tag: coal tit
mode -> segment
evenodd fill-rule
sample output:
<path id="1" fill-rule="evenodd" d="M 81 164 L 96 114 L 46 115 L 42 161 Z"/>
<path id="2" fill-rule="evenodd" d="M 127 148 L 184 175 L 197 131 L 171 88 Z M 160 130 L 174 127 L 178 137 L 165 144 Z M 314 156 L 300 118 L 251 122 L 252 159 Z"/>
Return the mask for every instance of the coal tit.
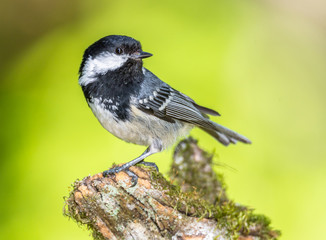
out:
<path id="1" fill-rule="evenodd" d="M 85 50 L 79 72 L 79 81 L 89 106 L 103 127 L 111 133 L 124 141 L 148 147 L 142 155 L 121 166 L 103 172 L 104 176 L 124 171 L 132 178 L 133 185 L 137 184 L 137 177 L 129 168 L 138 163 L 157 166 L 153 163 L 144 162 L 145 158 L 151 155 L 162 151 L 175 143 L 177 139 L 187 135 L 193 127 L 198 127 L 212 136 L 224 145 L 238 142 L 251 143 L 249 139 L 208 119 L 208 115 L 219 116 L 219 113 L 211 109 L 198 105 L 193 99 L 171 87 L 160 79 L 147 69 L 143 67 L 143 59 L 153 55 L 143 51 L 140 42 L 130 37 L 117 35 L 111 35 L 100 39 L 91 45 Z"/>

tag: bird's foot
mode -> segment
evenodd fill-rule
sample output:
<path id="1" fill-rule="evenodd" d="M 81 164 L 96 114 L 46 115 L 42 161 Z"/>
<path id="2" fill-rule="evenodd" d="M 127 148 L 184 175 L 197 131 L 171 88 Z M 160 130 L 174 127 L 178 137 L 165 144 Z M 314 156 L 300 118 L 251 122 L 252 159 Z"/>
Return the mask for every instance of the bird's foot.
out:
<path id="1" fill-rule="evenodd" d="M 125 170 L 125 171 L 128 175 L 129 176 L 131 177 L 131 181 L 132 183 L 130 187 L 132 187 L 136 186 L 136 185 L 138 182 L 138 176 L 133 172 L 128 169 Z"/>
<path id="2" fill-rule="evenodd" d="M 132 185 L 129 187 L 133 187 L 137 184 L 138 180 L 138 176 L 133 172 L 129 169 L 132 165 L 129 163 L 124 164 L 124 165 L 112 168 L 103 172 L 103 176 L 105 177 L 116 174 L 122 171 L 126 172 L 131 178 Z M 158 173 L 159 171 L 159 170 L 156 164 L 152 162 L 146 162 L 142 161 L 136 164 L 141 164 L 147 166 L 154 167 Z"/>
<path id="3" fill-rule="evenodd" d="M 132 183 L 130 187 L 134 187 L 137 184 L 138 180 L 138 176 L 128 168 L 124 167 L 124 165 L 123 165 L 119 167 L 115 167 L 111 169 L 107 170 L 103 172 L 103 176 L 106 177 L 110 175 L 116 174 L 122 171 L 126 172 L 127 173 L 130 178 L 131 176 L 131 181 Z"/>
<path id="4" fill-rule="evenodd" d="M 157 165 L 153 162 L 148 162 L 142 161 L 137 164 L 143 164 L 141 165 L 147 166 L 154 167 L 158 173 L 159 171 L 159 169 Z"/>

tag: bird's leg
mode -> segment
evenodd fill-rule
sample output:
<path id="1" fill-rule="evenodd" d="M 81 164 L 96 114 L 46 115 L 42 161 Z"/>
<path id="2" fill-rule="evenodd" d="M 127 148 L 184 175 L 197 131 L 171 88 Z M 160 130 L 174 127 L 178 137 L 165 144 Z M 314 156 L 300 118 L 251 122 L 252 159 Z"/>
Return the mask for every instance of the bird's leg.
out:
<path id="1" fill-rule="evenodd" d="M 124 164 L 121 166 L 110 169 L 103 172 L 104 177 L 105 176 L 111 174 L 120 173 L 118 172 L 123 171 L 130 168 L 130 167 L 135 165 L 136 164 L 140 162 L 144 159 L 152 154 L 153 154 L 150 150 L 150 148 L 147 148 L 145 152 L 138 157 L 134 159 L 129 162 Z"/>
<path id="2" fill-rule="evenodd" d="M 150 145 L 145 151 L 145 152 L 138 157 L 129 162 L 124 164 L 121 166 L 110 169 L 103 172 L 103 176 L 105 177 L 111 174 L 115 174 L 120 172 L 121 171 L 125 171 L 132 179 L 133 184 L 132 185 L 131 187 L 135 186 L 137 184 L 138 178 L 136 174 L 129 170 L 130 167 L 135 165 L 138 163 L 142 162 L 147 157 L 162 150 L 162 147 L 160 146 L 158 147 L 154 145 Z M 144 165 L 156 166 L 157 171 L 158 169 L 155 163 L 150 163 L 146 162 Z"/>

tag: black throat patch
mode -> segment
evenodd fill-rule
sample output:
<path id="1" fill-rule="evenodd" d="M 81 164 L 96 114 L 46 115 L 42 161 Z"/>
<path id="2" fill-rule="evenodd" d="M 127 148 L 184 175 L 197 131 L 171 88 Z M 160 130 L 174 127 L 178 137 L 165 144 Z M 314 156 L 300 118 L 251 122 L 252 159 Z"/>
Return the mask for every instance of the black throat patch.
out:
<path id="1" fill-rule="evenodd" d="M 139 93 L 144 77 L 142 70 L 142 61 L 139 61 L 130 59 L 121 67 L 113 71 L 109 71 L 105 74 L 101 75 L 100 74 L 95 77 L 97 80 L 86 85 L 87 86 L 82 86 L 82 89 L 86 98 L 88 102 L 93 103 L 95 99 L 100 102 L 98 104 L 103 104 L 106 109 L 113 113 L 116 118 L 116 120 L 120 120 L 124 121 L 129 119 L 130 105 L 130 97 Z"/>

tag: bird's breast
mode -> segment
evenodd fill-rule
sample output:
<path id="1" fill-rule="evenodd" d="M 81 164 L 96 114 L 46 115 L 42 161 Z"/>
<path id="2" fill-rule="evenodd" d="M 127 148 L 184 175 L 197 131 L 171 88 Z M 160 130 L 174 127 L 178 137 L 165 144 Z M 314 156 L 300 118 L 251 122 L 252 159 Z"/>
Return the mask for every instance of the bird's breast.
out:
<path id="1" fill-rule="evenodd" d="M 111 110 L 106 107 L 103 103 L 97 99 L 88 103 L 94 114 L 105 129 L 117 137 L 127 142 L 133 143 L 135 144 L 149 146 L 155 141 L 159 141 L 162 145 L 163 149 L 173 145 L 177 140 L 178 138 L 188 134 L 192 127 L 191 125 L 177 121 L 174 123 L 167 122 L 156 117 L 148 114 L 140 110 L 133 106 L 129 109 L 128 119 L 122 120 Z"/>

